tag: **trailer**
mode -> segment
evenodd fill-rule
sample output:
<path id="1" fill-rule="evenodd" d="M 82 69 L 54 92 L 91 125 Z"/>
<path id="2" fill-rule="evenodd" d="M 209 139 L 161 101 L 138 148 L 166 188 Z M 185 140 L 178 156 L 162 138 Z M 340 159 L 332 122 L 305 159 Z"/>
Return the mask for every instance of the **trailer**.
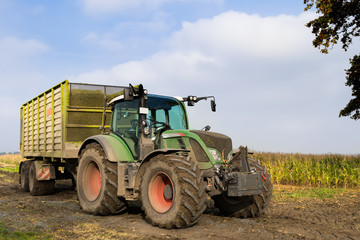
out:
<path id="1" fill-rule="evenodd" d="M 24 189 L 35 195 L 41 195 L 52 192 L 53 185 L 53 181 L 45 182 L 45 180 L 66 179 L 76 179 L 76 169 L 79 150 L 81 145 L 86 138 L 109 131 L 111 115 L 111 109 L 107 107 L 107 103 L 120 94 L 124 87 L 115 86 L 75 83 L 71 83 L 66 80 L 53 87 L 22 105 L 20 112 L 21 129 L 20 140 L 20 150 L 22 157 L 29 160 L 21 164 L 26 165 L 23 170 L 20 178 Z M 38 179 L 32 179 L 31 185 L 29 190 L 27 177 L 31 162 L 35 167 Z M 38 185 L 44 183 L 45 187 L 37 188 L 33 186 L 35 181 L 39 179 L 42 180 Z"/>

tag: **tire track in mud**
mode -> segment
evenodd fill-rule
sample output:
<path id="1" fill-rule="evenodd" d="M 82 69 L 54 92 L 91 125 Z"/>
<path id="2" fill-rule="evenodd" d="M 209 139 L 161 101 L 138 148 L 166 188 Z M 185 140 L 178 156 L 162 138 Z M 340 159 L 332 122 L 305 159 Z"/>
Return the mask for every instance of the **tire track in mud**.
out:
<path id="1" fill-rule="evenodd" d="M 268 216 L 270 216 L 280 224 L 283 223 L 285 227 L 282 227 L 281 231 L 292 234 L 296 234 L 300 237 L 307 239 L 360 239 L 359 211 L 360 203 L 359 199 L 360 195 L 358 193 L 358 196 L 351 199 L 335 199 L 322 201 L 320 200 L 309 200 L 305 202 L 297 203 L 295 202 L 289 203 L 280 208 L 274 208 L 268 212 Z"/>

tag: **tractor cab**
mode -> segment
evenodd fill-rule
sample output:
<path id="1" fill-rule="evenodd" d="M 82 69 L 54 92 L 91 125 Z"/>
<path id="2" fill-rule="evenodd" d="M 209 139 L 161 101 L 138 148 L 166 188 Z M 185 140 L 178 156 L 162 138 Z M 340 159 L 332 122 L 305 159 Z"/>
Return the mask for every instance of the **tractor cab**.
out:
<path id="1" fill-rule="evenodd" d="M 147 90 L 143 89 L 142 85 L 134 87 L 131 85 L 118 96 L 114 98 L 109 104 L 112 108 L 112 117 L 110 131 L 123 139 L 133 155 L 134 159 L 141 160 L 154 150 L 165 148 L 162 144 L 162 135 L 165 131 L 170 130 L 180 131 L 189 129 L 188 120 L 184 103 L 187 102 L 189 106 L 193 106 L 198 101 L 212 98 L 211 105 L 212 110 L 215 111 L 215 100 L 213 96 L 203 97 L 190 96 L 182 98 L 147 94 Z"/>
<path id="2" fill-rule="evenodd" d="M 172 129 L 181 129 L 183 130 L 188 129 L 188 119 L 183 104 L 178 99 L 170 97 L 154 95 L 147 95 L 146 108 L 147 106 L 146 115 L 146 127 L 143 129 L 144 135 L 154 143 L 154 149 L 158 149 L 161 148 L 160 143 L 160 136 L 164 131 Z M 113 106 L 113 111 L 111 123 L 111 131 L 122 138 L 126 143 L 131 151 L 135 159 L 139 156 L 138 144 L 140 135 L 139 126 L 139 98 L 135 98 L 131 101 L 117 101 Z"/>

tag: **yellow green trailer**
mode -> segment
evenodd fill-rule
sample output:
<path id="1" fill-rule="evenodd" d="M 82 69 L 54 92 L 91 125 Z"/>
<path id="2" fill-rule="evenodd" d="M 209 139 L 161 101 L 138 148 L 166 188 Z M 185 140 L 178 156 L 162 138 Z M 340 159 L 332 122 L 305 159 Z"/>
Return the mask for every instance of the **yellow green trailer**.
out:
<path id="1" fill-rule="evenodd" d="M 78 151 L 82 142 L 88 137 L 95 135 L 100 134 L 110 127 L 110 118 L 111 110 L 105 104 L 117 95 L 124 89 L 121 87 L 100 85 L 71 83 L 64 81 L 22 105 L 21 110 L 21 140 L 20 147 L 22 156 L 27 158 L 32 157 L 36 158 L 39 157 L 54 160 L 60 160 L 78 157 Z M 106 129 L 101 129 L 103 125 Z"/>
<path id="2" fill-rule="evenodd" d="M 206 208 L 206 201 L 212 201 L 223 215 L 238 217 L 255 217 L 263 214 L 269 205 L 272 194 L 270 175 L 260 163 L 252 158 L 246 147 L 241 146 L 233 151 L 231 138 L 222 134 L 209 131 L 209 125 L 201 130 L 190 129 L 185 105 L 194 106 L 197 101 L 211 99 L 211 110 L 216 111 L 215 97 L 211 96 L 201 97 L 192 96 L 182 97 L 172 97 L 149 94 L 142 85 L 125 87 L 102 85 L 71 83 L 64 81 L 22 105 L 21 110 L 21 153 L 25 160 L 20 165 L 19 169 L 21 188 L 33 195 L 41 195 L 50 194 L 54 188 L 55 181 L 59 179 L 72 179 L 76 188 L 81 208 L 87 213 L 99 215 L 119 214 L 127 208 L 129 202 L 140 202 L 147 219 L 152 225 L 165 228 L 180 228 L 192 226 L 197 222 Z"/>
<path id="3" fill-rule="evenodd" d="M 20 112 L 21 127 L 20 150 L 22 157 L 30 160 L 23 163 L 24 165 L 21 176 L 24 189 L 34 195 L 42 195 L 47 193 L 51 193 L 54 185 L 54 180 L 71 178 L 75 180 L 77 160 L 80 147 L 83 141 L 88 137 L 103 133 L 109 129 L 111 110 L 105 104 L 123 91 L 124 87 L 114 86 L 74 83 L 70 83 L 66 80 L 48 90 L 22 105 Z M 31 175 L 38 179 L 30 178 L 30 187 L 28 178 L 29 170 Z"/>

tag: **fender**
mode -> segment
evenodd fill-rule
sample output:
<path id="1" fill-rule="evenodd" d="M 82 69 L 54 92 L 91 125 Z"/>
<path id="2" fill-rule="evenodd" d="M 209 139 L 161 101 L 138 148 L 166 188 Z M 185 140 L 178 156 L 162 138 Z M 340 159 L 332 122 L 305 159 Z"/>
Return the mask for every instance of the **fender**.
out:
<path id="1" fill-rule="evenodd" d="M 134 159 L 127 145 L 120 139 L 112 135 L 96 135 L 86 139 L 82 144 L 79 150 L 78 155 L 80 157 L 81 152 L 85 147 L 87 145 L 94 142 L 100 144 L 104 151 L 108 160 L 112 162 L 134 162 Z"/>
<path id="2" fill-rule="evenodd" d="M 168 148 L 166 149 L 158 149 L 151 152 L 147 155 L 141 163 L 142 166 L 143 164 L 143 163 L 148 161 L 152 158 L 160 154 L 169 154 L 179 152 L 190 152 L 190 150 L 184 149 L 172 149 Z"/>
<path id="3" fill-rule="evenodd" d="M 26 160 L 28 161 L 23 161 L 20 163 L 19 170 L 19 174 L 21 174 L 21 169 L 24 164 L 28 164 L 28 168 L 29 168 L 31 163 L 34 163 L 35 165 L 35 176 L 37 180 L 41 181 L 52 180 L 56 180 L 56 174 L 55 167 L 53 164 L 46 162 L 42 160 Z M 21 178 L 19 178 L 19 182 L 21 185 Z"/>

